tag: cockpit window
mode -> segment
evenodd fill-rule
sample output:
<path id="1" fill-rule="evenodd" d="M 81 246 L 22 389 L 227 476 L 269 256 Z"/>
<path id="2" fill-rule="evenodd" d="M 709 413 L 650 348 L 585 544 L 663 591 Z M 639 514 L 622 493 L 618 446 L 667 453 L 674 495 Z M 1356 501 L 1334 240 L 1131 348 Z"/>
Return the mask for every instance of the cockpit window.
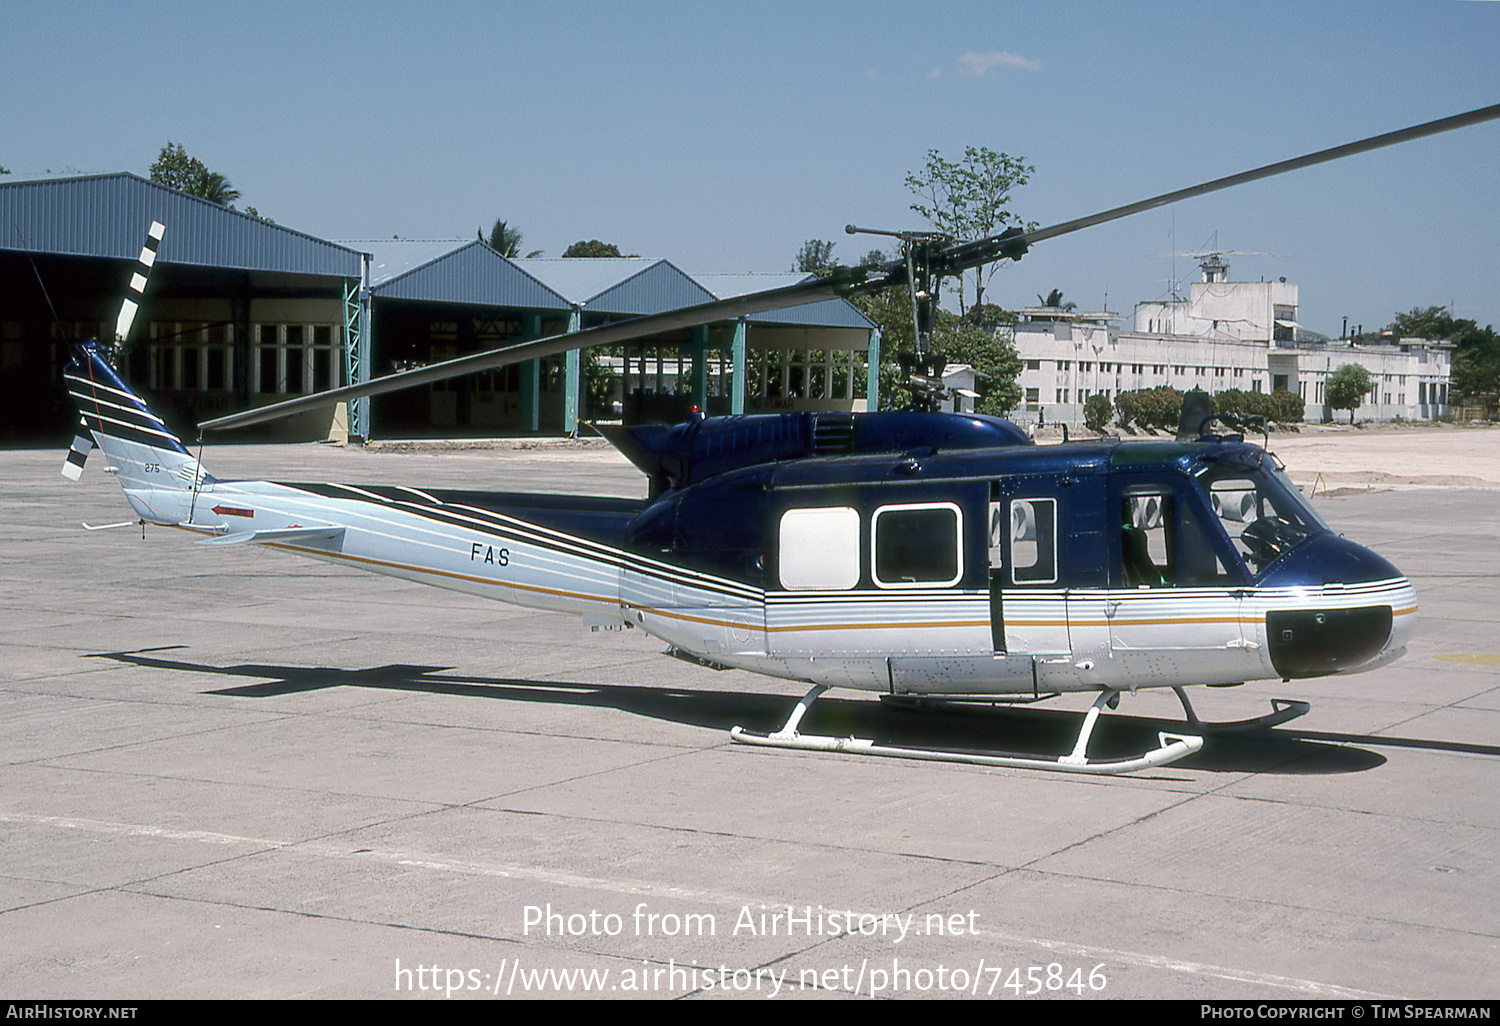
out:
<path id="1" fill-rule="evenodd" d="M 1207 492 L 1213 512 L 1238 553 L 1254 575 L 1259 576 L 1270 563 L 1314 534 L 1327 530 L 1327 526 L 1274 463 L 1269 458 L 1259 467 L 1212 465 L 1197 476 Z"/>

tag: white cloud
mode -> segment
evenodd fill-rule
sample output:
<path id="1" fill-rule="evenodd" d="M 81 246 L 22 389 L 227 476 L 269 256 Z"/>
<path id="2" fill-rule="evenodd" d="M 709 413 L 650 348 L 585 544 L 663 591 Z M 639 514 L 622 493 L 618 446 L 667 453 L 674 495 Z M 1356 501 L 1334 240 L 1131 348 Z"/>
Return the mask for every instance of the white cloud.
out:
<path id="1" fill-rule="evenodd" d="M 956 61 L 958 75 L 969 78 L 993 77 L 1001 68 L 1017 71 L 1036 72 L 1041 70 L 1040 62 L 1003 51 L 992 51 L 988 52 L 970 52 L 960 55 Z"/>

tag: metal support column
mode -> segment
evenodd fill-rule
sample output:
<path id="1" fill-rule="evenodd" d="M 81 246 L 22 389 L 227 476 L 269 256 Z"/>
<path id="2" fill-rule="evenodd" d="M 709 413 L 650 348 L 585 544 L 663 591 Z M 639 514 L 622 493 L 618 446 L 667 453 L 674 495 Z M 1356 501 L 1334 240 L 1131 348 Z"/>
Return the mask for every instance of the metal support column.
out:
<path id="1" fill-rule="evenodd" d="M 368 283 L 370 255 L 361 254 L 361 279 L 345 279 L 343 293 L 345 368 L 346 382 L 351 385 L 367 383 L 370 379 L 370 328 Z M 364 442 L 370 439 L 370 398 L 363 397 L 348 401 L 347 412 L 348 421 L 347 430 L 351 441 Z"/>
<path id="2" fill-rule="evenodd" d="M 692 401 L 699 410 L 707 415 L 708 409 L 708 368 L 707 364 L 708 336 L 708 326 L 699 326 L 692 329 Z"/>
<path id="3" fill-rule="evenodd" d="M 563 433 L 569 437 L 576 437 L 581 405 L 582 382 L 581 365 L 581 351 L 577 349 L 567 351 L 565 358 L 563 409 Z M 576 305 L 570 314 L 567 329 L 568 334 L 576 332 L 581 329 L 581 309 Z"/>
<path id="4" fill-rule="evenodd" d="M 732 346 L 732 365 L 731 413 L 737 415 L 745 413 L 747 385 L 747 322 L 743 317 L 735 322 Z"/>
<path id="5" fill-rule="evenodd" d="M 520 372 L 522 399 L 522 430 L 534 433 L 540 431 L 540 359 L 531 359 L 520 364 Z M 525 319 L 526 327 L 525 335 L 527 339 L 534 339 L 541 336 L 541 313 L 527 314 Z"/>
<path id="6" fill-rule="evenodd" d="M 875 412 L 879 409 L 880 350 L 881 334 L 879 327 L 871 327 L 869 334 L 869 340 L 867 354 L 867 390 L 866 411 Z"/>

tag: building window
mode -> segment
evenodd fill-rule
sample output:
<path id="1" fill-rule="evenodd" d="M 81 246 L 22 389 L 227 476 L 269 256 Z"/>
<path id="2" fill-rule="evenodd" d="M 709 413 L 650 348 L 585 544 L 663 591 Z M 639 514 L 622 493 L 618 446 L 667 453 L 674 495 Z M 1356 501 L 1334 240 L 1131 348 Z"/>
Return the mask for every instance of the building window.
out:
<path id="1" fill-rule="evenodd" d="M 258 324 L 252 328 L 251 381 L 255 391 L 264 394 L 304 394 L 342 385 L 343 355 L 339 326 L 328 324 Z"/>
<path id="2" fill-rule="evenodd" d="M 184 391 L 233 390 L 233 327 L 223 323 L 211 324 L 171 322 L 152 322 L 149 344 L 151 354 L 148 384 L 153 388 Z"/>
<path id="3" fill-rule="evenodd" d="M 1291 306 L 1274 305 L 1273 312 L 1272 340 L 1277 341 L 1294 341 L 1294 330 L 1293 325 L 1296 319 L 1296 308 Z"/>

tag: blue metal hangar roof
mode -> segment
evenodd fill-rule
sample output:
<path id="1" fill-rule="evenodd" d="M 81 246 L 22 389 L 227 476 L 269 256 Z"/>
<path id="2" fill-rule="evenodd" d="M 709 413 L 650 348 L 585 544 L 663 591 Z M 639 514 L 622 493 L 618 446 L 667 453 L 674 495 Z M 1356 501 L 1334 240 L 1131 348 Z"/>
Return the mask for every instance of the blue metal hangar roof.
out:
<path id="1" fill-rule="evenodd" d="M 0 249 L 73 256 L 136 260 L 152 220 L 163 222 L 167 229 L 156 259 L 167 264 L 316 275 L 358 279 L 361 273 L 360 252 L 161 186 L 126 171 L 108 174 L 10 181 L 0 177 Z"/>
<path id="2" fill-rule="evenodd" d="M 717 297 L 665 259 L 630 258 L 597 258 L 517 259 L 514 263 L 543 281 L 587 313 L 626 315 L 647 315 L 711 302 Z"/>
<path id="3" fill-rule="evenodd" d="M 860 310 L 844 299 L 833 299 L 755 314 L 747 318 L 751 324 L 793 326 L 843 327 L 869 329 L 875 326 Z M 815 276 L 800 272 L 786 273 L 694 273 L 693 278 L 720 300 L 796 284 L 809 280 Z"/>
<path id="4" fill-rule="evenodd" d="M 467 242 L 452 240 L 423 241 L 406 240 L 350 242 L 371 255 L 369 290 L 375 298 L 538 310 L 571 310 L 570 300 L 491 248 L 488 244 L 478 239 Z"/>
<path id="5" fill-rule="evenodd" d="M 641 316 L 693 306 L 807 280 L 806 274 L 688 274 L 661 258 L 504 258 L 482 241 L 351 240 L 346 243 L 372 254 L 370 288 L 375 297 L 533 309 L 579 309 L 586 314 Z M 751 316 L 751 323 L 782 326 L 871 328 L 874 324 L 844 299 L 835 299 Z"/>

